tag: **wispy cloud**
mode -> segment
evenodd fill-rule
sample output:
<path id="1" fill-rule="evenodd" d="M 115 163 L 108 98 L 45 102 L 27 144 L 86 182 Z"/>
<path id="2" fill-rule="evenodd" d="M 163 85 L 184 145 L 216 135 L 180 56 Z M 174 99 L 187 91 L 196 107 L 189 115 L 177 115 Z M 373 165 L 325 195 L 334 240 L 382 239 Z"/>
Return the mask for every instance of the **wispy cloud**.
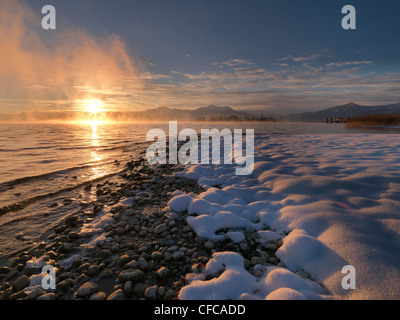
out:
<path id="1" fill-rule="evenodd" d="M 229 60 L 221 62 L 216 62 L 212 63 L 213 66 L 217 66 L 224 67 L 222 66 L 233 67 L 247 65 L 252 65 L 254 64 L 252 60 L 246 59 L 229 59 Z"/>
<path id="2" fill-rule="evenodd" d="M 163 106 L 192 108 L 211 104 L 230 105 L 237 108 L 266 109 L 279 112 L 302 111 L 330 106 L 351 101 L 368 104 L 400 101 L 400 74 L 382 71 L 372 72 L 373 60 L 333 61 L 331 52 L 327 49 L 303 55 L 290 54 L 282 58 L 262 63 L 238 57 L 219 62 L 212 62 L 199 72 L 180 70 L 178 65 L 175 70 L 167 73 L 156 71 L 158 67 L 152 64 L 138 61 L 129 55 L 123 39 L 115 35 L 94 38 L 84 31 L 71 27 L 68 32 L 45 33 L 52 37 L 51 41 L 43 40 L 43 34 L 31 26 L 40 24 L 40 17 L 27 6 L 15 0 L 3 0 L 0 9 L 0 42 L 2 46 L 0 52 L 0 111 L 10 112 L 28 109 L 69 109 L 77 107 L 75 102 L 93 98 L 102 99 L 111 109 L 136 110 Z"/>
<path id="3" fill-rule="evenodd" d="M 336 62 L 330 63 L 326 65 L 327 68 L 332 67 L 343 67 L 353 65 L 368 65 L 372 64 L 372 61 L 348 61 L 346 62 Z"/>
<path id="4" fill-rule="evenodd" d="M 277 60 L 280 61 L 284 61 L 303 62 L 316 60 L 324 56 L 326 56 L 330 54 L 330 52 L 328 49 L 324 49 L 317 52 L 312 53 L 304 56 L 300 56 L 288 55 L 282 58 L 278 58 Z"/>

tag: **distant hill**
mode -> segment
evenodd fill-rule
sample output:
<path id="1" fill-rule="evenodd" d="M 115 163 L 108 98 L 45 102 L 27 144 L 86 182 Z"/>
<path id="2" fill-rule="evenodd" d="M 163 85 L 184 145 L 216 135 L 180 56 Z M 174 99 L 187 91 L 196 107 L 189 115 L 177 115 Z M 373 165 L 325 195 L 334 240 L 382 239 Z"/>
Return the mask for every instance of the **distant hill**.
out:
<path id="1" fill-rule="evenodd" d="M 144 111 L 127 112 L 109 111 L 102 112 L 96 115 L 96 120 L 129 121 L 174 121 L 227 121 L 254 120 L 271 121 L 275 119 L 257 117 L 245 112 L 235 110 L 228 106 L 220 107 L 212 105 L 192 110 L 161 107 Z M 86 119 L 93 120 L 94 116 L 88 112 L 76 111 L 55 111 L 53 112 L 25 112 L 14 114 L 0 114 L 0 122 L 16 122 L 53 121 L 70 121 Z"/>
<path id="2" fill-rule="evenodd" d="M 310 112 L 296 113 L 277 117 L 280 121 L 293 121 L 316 122 L 325 122 L 327 118 L 347 118 L 363 116 L 369 115 L 386 114 L 400 114 L 400 103 L 378 106 L 364 106 L 353 103 L 343 105 L 329 108 L 325 109 L 315 112 Z"/>

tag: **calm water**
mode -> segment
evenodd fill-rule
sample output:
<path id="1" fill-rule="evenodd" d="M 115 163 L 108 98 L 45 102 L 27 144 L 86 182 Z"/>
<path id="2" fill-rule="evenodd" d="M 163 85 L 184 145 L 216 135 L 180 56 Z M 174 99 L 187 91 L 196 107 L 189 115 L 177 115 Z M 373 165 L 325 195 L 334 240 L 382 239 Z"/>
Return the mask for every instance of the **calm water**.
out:
<path id="1" fill-rule="evenodd" d="M 168 124 L 124 124 L 84 123 L 82 124 L 0 124 L 0 259 L 23 244 L 15 240 L 16 233 L 22 235 L 22 240 L 29 239 L 28 244 L 39 240 L 44 233 L 61 219 L 72 212 L 81 209 L 72 205 L 62 205 L 49 210 L 51 204 L 58 203 L 65 204 L 65 198 L 73 199 L 77 196 L 75 189 L 87 182 L 118 173 L 123 170 L 126 160 L 137 157 L 147 149 L 146 133 L 153 128 L 161 128 L 168 134 Z M 254 129 L 257 135 L 352 133 L 367 132 L 362 130 L 347 130 L 343 124 L 288 123 L 238 123 L 220 124 L 192 123 L 188 124 L 178 123 L 178 131 L 187 128 L 194 128 L 199 134 L 204 128 Z M 77 194 L 88 201 L 96 199 L 94 194 Z M 14 206 L 21 205 L 17 210 L 3 210 L 8 206 Z M 381 130 L 372 133 L 393 133 L 393 131 Z"/>

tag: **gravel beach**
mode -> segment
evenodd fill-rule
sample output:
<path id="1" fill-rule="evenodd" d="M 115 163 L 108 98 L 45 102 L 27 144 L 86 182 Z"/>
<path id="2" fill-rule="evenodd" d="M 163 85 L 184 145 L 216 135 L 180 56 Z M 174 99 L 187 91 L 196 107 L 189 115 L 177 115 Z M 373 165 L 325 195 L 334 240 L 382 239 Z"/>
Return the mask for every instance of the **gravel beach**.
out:
<path id="1" fill-rule="evenodd" d="M 174 177 L 172 173 L 183 170 L 180 166 L 164 165 L 148 167 L 143 158 L 136 161 L 131 161 L 125 164 L 127 168 L 121 174 L 83 187 L 83 192 L 93 192 L 96 196 L 96 200 L 90 203 L 85 202 L 79 203 L 82 209 L 70 215 L 48 234 L 47 240 L 37 244 L 28 250 L 20 252 L 14 257 L 10 257 L 9 264 L 0 268 L 0 300 L 122 300 L 129 299 L 166 300 L 177 299 L 180 289 L 187 284 L 186 274 L 199 273 L 215 252 L 228 251 L 239 252 L 244 258 L 245 268 L 256 276 L 261 276 L 262 270 L 252 268 L 258 264 L 263 264 L 284 266 L 275 256 L 275 252 L 281 243 L 273 244 L 263 250 L 257 249 L 258 233 L 249 226 L 245 231 L 246 240 L 236 244 L 228 237 L 223 241 L 201 241 L 186 221 L 186 212 L 175 213 L 167 205 L 176 193 L 199 194 L 205 190 L 194 180 Z M 56 290 L 46 290 L 41 287 L 41 270 L 44 265 L 52 265 L 56 271 Z M 228 230 L 220 230 L 221 235 Z"/>

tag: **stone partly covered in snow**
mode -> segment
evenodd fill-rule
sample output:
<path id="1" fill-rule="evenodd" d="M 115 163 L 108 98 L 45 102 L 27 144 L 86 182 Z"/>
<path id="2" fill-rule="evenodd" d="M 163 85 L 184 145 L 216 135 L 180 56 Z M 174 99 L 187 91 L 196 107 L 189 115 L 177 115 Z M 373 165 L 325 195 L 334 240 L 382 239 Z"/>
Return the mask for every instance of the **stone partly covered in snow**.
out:
<path id="1" fill-rule="evenodd" d="M 265 276 L 260 269 L 260 277 L 256 278 L 247 271 L 244 266 L 244 259 L 240 254 L 229 252 L 222 252 L 214 254 L 212 259 L 208 262 L 202 274 L 196 274 L 186 277 L 191 280 L 190 284 L 182 289 L 178 297 L 183 300 L 229 300 L 252 299 L 266 299 L 270 300 L 277 299 L 321 299 L 329 293 L 318 284 L 312 281 L 302 278 L 286 269 L 273 267 L 265 268 Z M 212 277 L 211 280 L 204 281 L 204 276 Z"/>

